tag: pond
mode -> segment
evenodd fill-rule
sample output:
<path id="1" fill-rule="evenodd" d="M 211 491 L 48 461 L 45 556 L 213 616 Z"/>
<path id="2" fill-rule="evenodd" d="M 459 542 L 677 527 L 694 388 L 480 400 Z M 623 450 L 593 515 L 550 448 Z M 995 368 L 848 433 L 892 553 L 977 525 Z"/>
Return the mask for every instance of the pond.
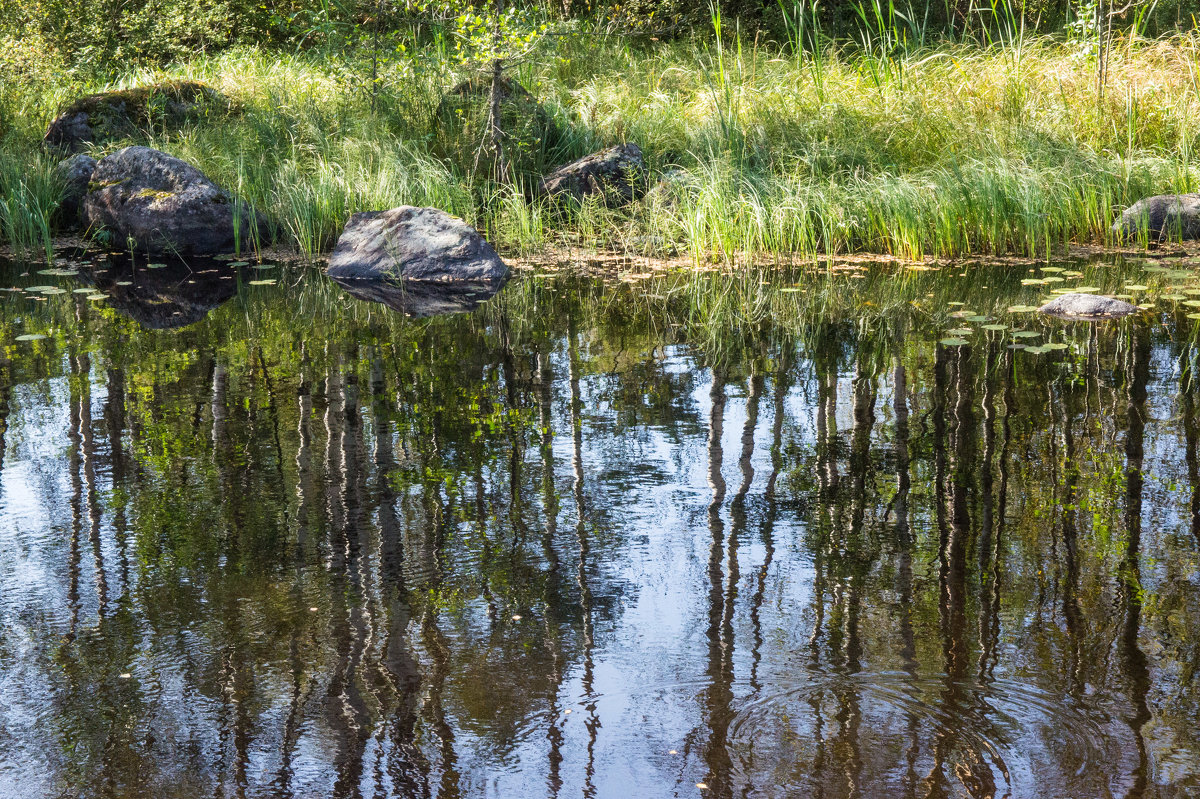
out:
<path id="1" fill-rule="evenodd" d="M 0 262 L 3 287 L 0 312 L 0 797 L 1188 797 L 1200 791 L 1200 421 L 1195 376 L 1200 265 L 1184 260 L 974 264 L 919 271 L 893 265 L 584 277 L 569 267 L 522 272 L 494 300 L 436 307 L 463 312 L 419 318 L 343 290 L 312 268 L 223 262 L 159 267 L 88 253 L 66 255 L 53 271 Z M 1150 306 L 1140 317 L 1089 325 L 1042 318 L 1025 310 L 1058 287 L 1088 285 Z"/>

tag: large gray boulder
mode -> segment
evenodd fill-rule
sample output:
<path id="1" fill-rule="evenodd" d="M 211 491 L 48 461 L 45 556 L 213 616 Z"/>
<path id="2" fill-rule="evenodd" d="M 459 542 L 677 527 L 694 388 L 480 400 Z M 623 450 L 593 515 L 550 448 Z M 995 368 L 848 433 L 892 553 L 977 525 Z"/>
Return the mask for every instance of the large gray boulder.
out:
<path id="1" fill-rule="evenodd" d="M 1037 309 L 1041 313 L 1068 319 L 1091 319 L 1114 318 L 1137 313 L 1141 310 L 1136 306 L 1120 300 L 1091 294 L 1074 293 L 1061 295 Z"/>
<path id="2" fill-rule="evenodd" d="M 487 241 L 473 228 L 462 220 L 438 209 L 401 206 L 386 211 L 358 213 L 351 216 L 329 260 L 326 274 L 339 279 L 384 279 L 414 281 L 501 283 L 508 277 L 508 268 Z"/>
<path id="3" fill-rule="evenodd" d="M 612 147 L 592 154 L 559 168 L 544 178 L 541 184 L 541 192 L 549 196 L 568 195 L 580 200 L 591 195 L 601 195 L 607 204 L 618 204 L 630 201 L 642 191 L 644 180 L 645 164 L 641 147 L 631 143 Z"/>
<path id="4" fill-rule="evenodd" d="M 1113 233 L 1126 238 L 1135 237 L 1144 229 L 1152 242 L 1178 238 L 1185 240 L 1200 238 L 1200 194 L 1184 194 L 1180 195 L 1160 195 L 1143 199 L 1126 209 L 1112 228 Z"/>
<path id="5" fill-rule="evenodd" d="M 64 109 L 50 124 L 43 138 L 43 145 L 48 149 L 71 153 L 78 152 L 91 144 L 133 135 L 146 128 L 174 128 L 198 119 L 213 111 L 225 112 L 231 108 L 229 102 L 212 87 L 193 81 L 168 81 L 145 86 L 102 92 L 77 99 Z"/>
<path id="6" fill-rule="evenodd" d="M 92 230 L 108 229 L 116 236 L 118 244 L 153 254 L 201 255 L 229 252 L 239 241 L 243 246 L 251 242 L 260 223 L 246 206 L 237 206 L 229 195 L 206 177 L 199 169 L 179 159 L 146 147 L 132 145 L 100 160 L 92 174 L 88 192 L 82 200 L 82 222 Z"/>
<path id="7" fill-rule="evenodd" d="M 78 222 L 83 197 L 87 194 L 90 182 L 98 162 L 89 156 L 82 154 L 77 154 L 60 162 L 56 167 L 56 175 L 62 184 L 63 188 L 59 206 L 63 220 L 73 224 Z"/>

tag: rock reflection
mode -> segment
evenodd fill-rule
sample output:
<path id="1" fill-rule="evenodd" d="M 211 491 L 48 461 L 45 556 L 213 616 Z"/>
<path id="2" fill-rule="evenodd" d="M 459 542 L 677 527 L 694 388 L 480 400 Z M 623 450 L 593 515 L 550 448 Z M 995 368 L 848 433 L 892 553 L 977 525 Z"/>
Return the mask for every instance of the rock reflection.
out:
<path id="1" fill-rule="evenodd" d="M 967 346 L 945 347 L 917 312 L 862 325 L 819 317 L 742 332 L 739 347 L 706 349 L 682 327 L 663 327 L 592 281 L 568 282 L 560 293 L 531 284 L 472 313 L 411 322 L 331 299 L 324 277 L 302 279 L 285 305 L 260 296 L 214 309 L 170 340 L 87 311 L 84 300 L 22 301 L 66 331 L 56 348 L 0 351 L 0 796 L 108 796 L 452 797 L 505 796 L 922 797 L 1177 796 L 1200 786 L 1196 691 L 1198 438 L 1189 342 L 1169 318 L 1066 330 L 1077 357 L 1033 357 L 981 336 Z M 295 307 L 316 309 L 297 330 Z"/>
<path id="2" fill-rule="evenodd" d="M 410 281 L 396 282 L 377 280 L 328 278 L 355 299 L 382 305 L 411 317 L 421 318 L 446 314 L 465 313 L 473 310 L 496 295 L 504 284 L 489 283 Z"/>
<path id="3" fill-rule="evenodd" d="M 92 282 L 96 289 L 108 295 L 104 303 L 148 329 L 177 329 L 197 323 L 237 293 L 237 271 L 221 262 L 192 259 L 188 262 L 172 261 L 154 267 L 122 257 L 112 257 L 103 266 L 81 273 L 81 277 Z"/>

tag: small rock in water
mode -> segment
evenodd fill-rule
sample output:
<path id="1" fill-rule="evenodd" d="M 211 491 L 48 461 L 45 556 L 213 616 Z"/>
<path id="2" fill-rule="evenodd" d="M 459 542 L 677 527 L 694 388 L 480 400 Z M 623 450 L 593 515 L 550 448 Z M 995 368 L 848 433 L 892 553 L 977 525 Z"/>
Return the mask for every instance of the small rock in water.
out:
<path id="1" fill-rule="evenodd" d="M 1119 317 L 1137 313 L 1141 310 L 1136 306 L 1118 299 L 1090 294 L 1072 293 L 1062 295 L 1047 303 L 1038 309 L 1040 313 L 1066 318 L 1090 318 L 1095 319 Z"/>

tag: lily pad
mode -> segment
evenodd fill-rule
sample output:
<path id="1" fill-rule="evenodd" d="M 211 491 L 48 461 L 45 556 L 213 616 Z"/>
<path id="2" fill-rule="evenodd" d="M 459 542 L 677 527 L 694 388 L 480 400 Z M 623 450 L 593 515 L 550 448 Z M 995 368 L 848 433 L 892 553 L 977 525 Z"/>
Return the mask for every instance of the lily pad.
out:
<path id="1" fill-rule="evenodd" d="M 1050 351 L 1047 347 L 1043 346 L 1029 346 L 1025 348 L 1026 352 L 1037 354 L 1041 354 Z"/>
<path id="2" fill-rule="evenodd" d="M 1029 305 L 1014 305 L 1007 308 L 1008 312 L 1015 313 L 1021 313 L 1034 312 L 1038 310 L 1037 306 Z"/>
<path id="3" fill-rule="evenodd" d="M 248 266 L 250 262 L 244 261 L 231 261 L 227 266 L 235 267 L 239 267 Z"/>
<path id="4" fill-rule="evenodd" d="M 984 315 L 980 315 L 975 315 L 970 316 L 966 317 L 967 322 L 977 323 L 990 321 L 991 317 Z"/>
<path id="5" fill-rule="evenodd" d="M 249 281 L 249 285 L 256 286 L 270 285 L 274 285 L 277 281 L 273 279 L 264 279 L 262 280 L 253 280 Z"/>
<path id="6" fill-rule="evenodd" d="M 1096 293 L 1102 290 L 1101 288 L 1096 286 L 1078 286 L 1073 289 L 1074 292 L 1083 293 Z"/>
<path id="7" fill-rule="evenodd" d="M 1060 342 L 1050 342 L 1042 345 L 1043 348 L 1047 350 L 1064 350 L 1068 348 L 1068 344 Z"/>
<path id="8" fill-rule="evenodd" d="M 87 300 L 96 301 L 106 299 L 109 295 L 102 293 L 98 293 L 94 294 L 89 294 L 86 298 Z"/>
<path id="9" fill-rule="evenodd" d="M 1002 331 L 1008 329 L 1007 325 L 999 324 L 986 324 L 982 326 L 982 330 L 993 331 Z"/>
<path id="10" fill-rule="evenodd" d="M 56 276 L 74 276 L 78 274 L 77 270 L 58 267 L 40 270 L 36 273 L 41 275 Z"/>
<path id="11" fill-rule="evenodd" d="M 1190 307 L 1200 307 L 1200 300 L 1188 300 L 1181 303 L 1184 305 Z"/>
<path id="12" fill-rule="evenodd" d="M 157 269 L 166 268 L 168 264 L 158 263 L 149 263 L 145 266 L 150 269 Z"/>
<path id="13" fill-rule="evenodd" d="M 940 340 L 939 343 L 945 346 L 961 346 L 966 345 L 970 342 L 964 339 L 955 337 L 948 337 Z"/>
<path id="14" fill-rule="evenodd" d="M 1042 282 L 1047 284 L 1050 283 L 1055 283 L 1064 282 L 1064 278 L 1056 276 L 1048 276 L 1050 277 L 1043 278 Z"/>
<path id="15" fill-rule="evenodd" d="M 1124 286 L 1124 290 L 1133 292 L 1137 292 L 1144 291 L 1148 290 L 1148 286 L 1137 284 L 1132 284 Z"/>
<path id="16" fill-rule="evenodd" d="M 1041 271 L 1047 273 L 1056 273 L 1063 272 L 1066 270 L 1061 267 L 1040 267 Z"/>
<path id="17" fill-rule="evenodd" d="M 1167 294 L 1162 296 L 1159 298 L 1165 300 L 1178 301 L 1187 300 L 1187 295 L 1177 294 Z"/>
<path id="18" fill-rule="evenodd" d="M 118 281 L 117 280 L 116 285 L 121 286 L 129 286 L 133 284 L 132 281 Z"/>
<path id="19" fill-rule="evenodd" d="M 1016 338 L 1032 338 L 1041 336 L 1041 333 L 1037 331 L 1023 330 L 1017 330 L 1019 331 L 1014 331 L 1012 335 Z"/>
<path id="20" fill-rule="evenodd" d="M 81 288 L 72 289 L 72 293 L 83 294 L 90 293 L 94 290 L 90 287 L 83 287 Z"/>
<path id="21" fill-rule="evenodd" d="M 58 295 L 67 293 L 66 289 L 56 287 L 44 288 L 40 293 L 44 295 Z"/>

